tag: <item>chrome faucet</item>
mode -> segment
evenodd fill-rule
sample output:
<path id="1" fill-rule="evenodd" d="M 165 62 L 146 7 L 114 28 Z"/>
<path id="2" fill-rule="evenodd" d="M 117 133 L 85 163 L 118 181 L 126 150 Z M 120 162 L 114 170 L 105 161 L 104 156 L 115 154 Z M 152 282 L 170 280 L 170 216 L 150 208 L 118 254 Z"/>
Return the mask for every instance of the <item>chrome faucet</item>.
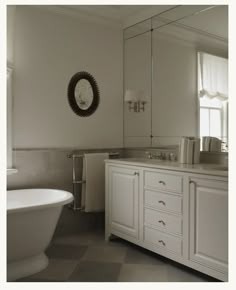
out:
<path id="1" fill-rule="evenodd" d="M 154 154 L 151 152 L 148 151 L 144 153 L 148 156 L 149 159 L 153 159 L 164 160 L 165 158 L 165 154 L 161 153 L 163 152 L 159 152 L 155 154 Z"/>
<path id="2" fill-rule="evenodd" d="M 150 152 L 148 151 L 144 153 L 148 156 L 148 159 L 153 159 L 153 154 Z"/>

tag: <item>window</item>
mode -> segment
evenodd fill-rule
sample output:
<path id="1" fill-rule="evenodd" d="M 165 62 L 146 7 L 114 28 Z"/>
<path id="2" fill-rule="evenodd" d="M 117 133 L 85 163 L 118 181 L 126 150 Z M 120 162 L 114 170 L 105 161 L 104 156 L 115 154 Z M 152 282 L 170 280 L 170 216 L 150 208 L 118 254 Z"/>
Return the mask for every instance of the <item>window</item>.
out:
<path id="1" fill-rule="evenodd" d="M 207 136 L 217 137 L 223 141 L 223 149 L 226 150 L 228 143 L 228 61 L 227 59 L 204 53 L 200 52 L 198 55 L 199 97 L 200 109 L 200 123 L 200 137 Z"/>

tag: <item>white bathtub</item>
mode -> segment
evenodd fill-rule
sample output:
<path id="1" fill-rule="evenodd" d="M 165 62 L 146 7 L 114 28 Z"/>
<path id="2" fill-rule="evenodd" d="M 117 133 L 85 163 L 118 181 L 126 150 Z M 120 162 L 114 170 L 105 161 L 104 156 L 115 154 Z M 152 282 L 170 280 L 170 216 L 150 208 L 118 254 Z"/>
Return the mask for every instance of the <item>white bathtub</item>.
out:
<path id="1" fill-rule="evenodd" d="M 50 242 L 57 224 L 63 205 L 72 202 L 74 196 L 69 192 L 60 190 L 46 189 L 23 189 L 19 190 L 13 190 L 7 191 L 7 280 L 12 281 L 38 272 L 48 266 L 48 259 L 44 252 Z"/>

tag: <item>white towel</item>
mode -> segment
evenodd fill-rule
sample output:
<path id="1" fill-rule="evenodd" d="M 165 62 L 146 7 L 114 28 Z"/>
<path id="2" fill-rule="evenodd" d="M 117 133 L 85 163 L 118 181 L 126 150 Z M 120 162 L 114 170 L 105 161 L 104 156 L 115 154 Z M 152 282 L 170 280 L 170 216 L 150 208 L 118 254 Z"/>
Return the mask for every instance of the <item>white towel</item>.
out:
<path id="1" fill-rule="evenodd" d="M 193 137 L 191 136 L 186 137 L 182 136 L 180 141 L 179 156 L 179 163 L 184 163 L 188 164 L 199 163 L 200 157 L 200 138 Z"/>
<path id="2" fill-rule="evenodd" d="M 89 154 L 84 154 L 83 171 L 83 180 L 86 180 L 86 183 L 82 187 L 82 193 L 81 204 L 85 211 L 86 212 L 101 212 L 105 210 L 105 167 L 104 160 L 109 158 L 109 153 L 91 153 Z"/>
<path id="3" fill-rule="evenodd" d="M 210 147 L 210 151 L 219 152 L 221 151 L 221 145 L 222 141 L 219 139 L 215 137 L 211 137 Z"/>
<path id="4" fill-rule="evenodd" d="M 202 137 L 202 150 L 205 151 L 210 151 L 210 147 L 211 137 L 207 136 L 203 136 L 205 137 Z"/>

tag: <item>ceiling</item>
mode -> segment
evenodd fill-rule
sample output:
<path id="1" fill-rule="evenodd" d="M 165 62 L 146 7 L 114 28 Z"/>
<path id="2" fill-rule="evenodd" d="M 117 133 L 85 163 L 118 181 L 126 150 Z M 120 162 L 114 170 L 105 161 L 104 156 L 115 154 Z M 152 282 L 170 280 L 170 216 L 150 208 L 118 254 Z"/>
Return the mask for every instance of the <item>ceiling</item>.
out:
<path id="1" fill-rule="evenodd" d="M 82 14 L 99 18 L 111 23 L 116 23 L 124 28 L 163 12 L 175 7 L 174 5 L 61 5 L 56 7 L 63 8 L 74 13 Z M 178 12 L 174 12 L 179 10 L 179 19 L 184 15 L 193 15 L 180 21 L 183 24 L 191 27 L 217 36 L 223 38 L 228 39 L 228 5 L 217 5 L 213 6 L 209 5 L 178 5 L 179 7 L 167 13 L 162 13 L 163 17 L 170 14 L 174 14 L 177 20 L 176 16 Z M 199 11 L 207 8 L 211 8 L 194 16 L 192 11 Z"/>
<path id="2" fill-rule="evenodd" d="M 169 8 L 174 6 L 166 5 L 134 5 L 71 5 L 69 6 L 65 6 L 73 9 L 81 11 L 85 11 L 95 15 L 110 19 L 112 19 L 115 21 L 121 22 L 125 22 L 128 18 L 138 14 L 144 11 L 153 9 L 155 11 L 162 11 Z"/>

